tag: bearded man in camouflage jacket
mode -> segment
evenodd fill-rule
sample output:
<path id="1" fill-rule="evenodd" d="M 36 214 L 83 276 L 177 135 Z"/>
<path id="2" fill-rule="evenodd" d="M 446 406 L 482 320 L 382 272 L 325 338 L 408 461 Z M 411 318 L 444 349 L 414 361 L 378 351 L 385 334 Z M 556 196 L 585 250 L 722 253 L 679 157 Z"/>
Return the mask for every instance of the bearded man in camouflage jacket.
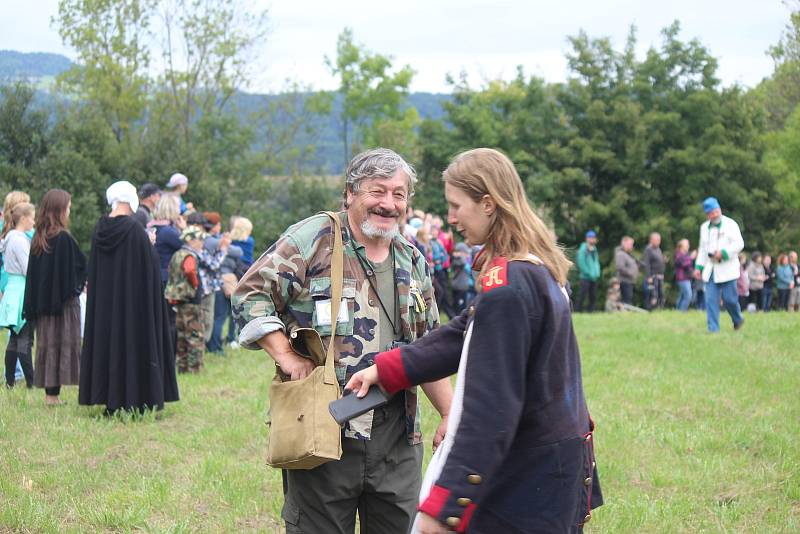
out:
<path id="1" fill-rule="evenodd" d="M 344 196 L 346 210 L 340 213 L 344 249 L 343 296 L 334 339 L 337 377 L 342 387 L 353 373 L 374 364 L 374 355 L 400 343 L 408 343 L 437 327 L 439 320 L 429 267 L 423 255 L 398 232 L 401 216 L 405 213 L 416 179 L 413 168 L 392 150 L 378 148 L 355 156 L 347 168 Z M 408 389 L 394 396 L 386 405 L 348 422 L 343 429 L 343 457 L 310 470 L 285 471 L 285 500 L 282 513 L 287 533 L 353 533 L 357 511 L 362 533 L 406 533 L 416 512 L 423 454 L 416 389 Z M 253 265 L 239 283 L 232 302 L 240 329 L 240 345 L 248 349 L 264 349 L 291 380 L 305 378 L 313 368 L 314 362 L 293 352 L 286 334 L 299 327 L 313 327 L 324 337 L 331 335 L 331 280 L 332 226 L 329 217 L 319 213 L 290 227 Z M 452 391 L 447 379 L 421 386 L 443 419 L 434 437 L 434 448 L 444 435 Z"/>

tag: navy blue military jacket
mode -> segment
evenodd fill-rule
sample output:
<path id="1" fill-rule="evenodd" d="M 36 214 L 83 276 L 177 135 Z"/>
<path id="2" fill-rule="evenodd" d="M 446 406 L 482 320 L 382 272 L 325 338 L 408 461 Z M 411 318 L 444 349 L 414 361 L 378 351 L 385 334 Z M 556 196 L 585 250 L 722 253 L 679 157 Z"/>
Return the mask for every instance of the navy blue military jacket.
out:
<path id="1" fill-rule="evenodd" d="M 460 532 L 523 533 L 577 532 L 591 517 L 591 510 L 602 503 L 593 450 L 592 427 L 583 392 L 579 352 L 572 324 L 569 302 L 562 289 L 544 266 L 526 261 L 510 261 L 498 257 L 486 268 L 481 292 L 463 314 L 414 343 L 379 355 L 376 360 L 381 383 L 390 393 L 454 374 L 458 368 L 465 336 L 470 333 L 461 419 L 441 474 L 419 509 Z"/>

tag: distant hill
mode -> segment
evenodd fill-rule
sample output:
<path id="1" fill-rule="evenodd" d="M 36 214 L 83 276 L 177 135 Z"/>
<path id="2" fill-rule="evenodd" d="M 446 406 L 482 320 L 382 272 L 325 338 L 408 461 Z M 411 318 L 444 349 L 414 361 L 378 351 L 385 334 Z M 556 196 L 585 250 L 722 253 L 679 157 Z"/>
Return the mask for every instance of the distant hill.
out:
<path id="1" fill-rule="evenodd" d="M 37 104 L 47 107 L 53 100 L 52 93 L 48 91 L 56 76 L 72 67 L 73 62 L 63 55 L 51 53 L 24 53 L 0 49 L 0 84 L 21 80 L 31 82 L 37 90 Z M 312 139 L 301 134 L 296 143 L 303 145 L 312 144 L 316 147 L 313 161 L 309 162 L 310 171 L 320 174 L 340 174 L 346 165 L 339 135 L 341 127 L 337 118 L 341 109 L 341 99 L 338 95 L 334 100 L 332 115 L 318 118 L 317 132 Z M 451 95 L 419 92 L 409 95 L 406 104 L 415 107 L 422 119 L 441 119 L 444 114 L 443 104 L 451 99 Z M 249 120 L 250 114 L 266 108 L 271 100 L 279 95 L 243 93 L 236 93 L 231 100 L 232 108 L 243 120 Z M 257 132 L 256 149 L 270 150 L 261 132 Z"/>
<path id="2" fill-rule="evenodd" d="M 71 60 L 61 54 L 35 52 L 31 53 L 25 53 L 7 50 L 0 50 L 0 79 L 25 79 L 49 77 L 54 77 L 71 68 L 72 64 Z"/>
<path id="3" fill-rule="evenodd" d="M 317 117 L 315 127 L 316 132 L 313 138 L 301 133 L 296 142 L 300 145 L 314 144 L 315 150 L 312 160 L 308 162 L 310 172 L 318 174 L 340 174 L 346 166 L 340 134 L 341 126 L 339 120 L 342 104 L 340 95 L 335 95 L 331 116 Z M 410 94 L 405 104 L 415 107 L 422 119 L 442 119 L 444 115 L 444 103 L 452 99 L 451 95 L 419 92 Z M 273 99 L 278 99 L 279 95 L 264 94 L 238 93 L 231 98 L 231 108 L 246 122 L 252 113 L 265 109 Z M 261 132 L 257 132 L 255 144 L 257 149 L 270 150 Z"/>

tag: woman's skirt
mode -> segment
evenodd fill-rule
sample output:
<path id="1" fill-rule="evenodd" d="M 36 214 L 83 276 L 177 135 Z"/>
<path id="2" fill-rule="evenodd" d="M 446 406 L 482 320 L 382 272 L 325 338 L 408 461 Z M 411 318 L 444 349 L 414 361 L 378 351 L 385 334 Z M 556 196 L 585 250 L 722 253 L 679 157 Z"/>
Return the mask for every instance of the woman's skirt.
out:
<path id="1" fill-rule="evenodd" d="M 21 331 L 25 324 L 25 320 L 22 316 L 22 310 L 24 301 L 25 287 L 25 276 L 18 274 L 9 274 L 6 289 L 0 301 L 0 327 L 7 327 L 17 334 Z"/>
<path id="2" fill-rule="evenodd" d="M 79 381 L 79 365 L 81 349 L 80 324 L 80 305 L 76 296 L 65 303 L 62 313 L 58 315 L 45 315 L 36 317 L 36 356 L 34 378 L 35 387 L 48 388 L 66 385 L 77 385 Z"/>

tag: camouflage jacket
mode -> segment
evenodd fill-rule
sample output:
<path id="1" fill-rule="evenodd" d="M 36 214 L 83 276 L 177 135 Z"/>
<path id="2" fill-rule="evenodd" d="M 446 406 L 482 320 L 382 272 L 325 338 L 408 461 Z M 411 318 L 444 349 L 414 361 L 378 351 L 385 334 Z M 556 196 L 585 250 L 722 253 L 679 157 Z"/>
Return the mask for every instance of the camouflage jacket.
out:
<path id="1" fill-rule="evenodd" d="M 199 303 L 202 296 L 202 283 L 196 289 L 187 278 L 183 271 L 183 263 L 188 256 L 194 256 L 196 261 L 198 261 L 197 253 L 187 246 L 185 244 L 182 248 L 175 252 L 170 260 L 168 271 L 168 281 L 165 288 L 165 297 L 168 302 L 185 303 Z"/>
<path id="2" fill-rule="evenodd" d="M 313 327 L 324 338 L 331 335 L 331 324 L 319 324 L 315 302 L 331 298 L 331 258 L 333 243 L 330 220 L 325 214 L 317 214 L 294 225 L 254 263 L 239 283 L 232 299 L 233 311 L 240 329 L 240 345 L 250 349 L 258 349 L 257 341 L 267 334 L 280 329 L 289 332 L 299 327 Z M 384 320 L 378 300 L 355 253 L 366 259 L 364 247 L 351 236 L 345 212 L 339 214 L 343 229 L 344 260 L 343 273 L 343 297 L 346 301 L 347 320 L 339 320 L 336 329 L 335 346 L 337 377 L 342 387 L 352 374 L 373 364 L 375 355 L 386 348 L 378 345 L 379 320 Z M 401 325 L 403 341 L 410 342 L 438 326 L 439 314 L 435 300 L 429 266 L 417 248 L 398 235 L 393 241 L 396 262 L 395 279 L 398 289 Z M 404 391 L 408 440 L 412 444 L 421 442 L 416 388 Z M 345 437 L 369 439 L 372 423 L 372 412 L 350 422 L 345 428 Z"/>

